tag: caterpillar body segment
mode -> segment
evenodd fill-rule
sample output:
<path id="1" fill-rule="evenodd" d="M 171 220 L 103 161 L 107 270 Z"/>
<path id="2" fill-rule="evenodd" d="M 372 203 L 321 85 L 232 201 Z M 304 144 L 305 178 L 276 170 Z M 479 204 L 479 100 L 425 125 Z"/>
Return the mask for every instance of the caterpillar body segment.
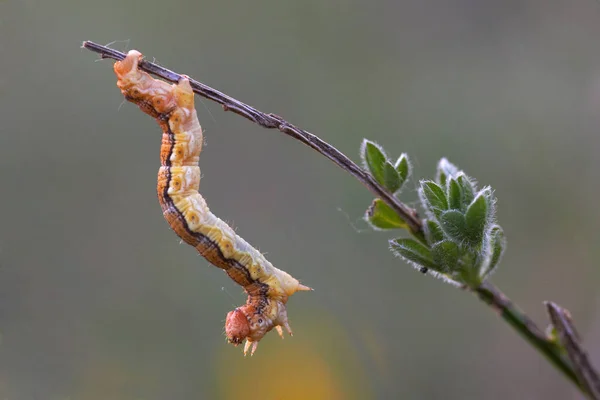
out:
<path id="1" fill-rule="evenodd" d="M 163 131 L 160 153 L 161 165 L 158 174 L 157 193 L 164 217 L 180 238 L 193 247 L 212 264 L 224 270 L 230 278 L 243 287 L 248 295 L 247 303 L 228 313 L 224 327 L 229 342 L 237 345 L 246 340 L 244 355 L 250 350 L 253 355 L 259 342 L 266 333 L 275 328 L 283 338 L 282 327 L 292 334 L 287 317 L 286 302 L 291 295 L 298 291 L 312 290 L 287 273 L 274 267 L 262 254 L 234 232 L 232 228 L 210 211 L 205 200 L 199 192 L 201 174 L 198 163 L 203 143 L 203 134 L 194 105 L 194 95 L 188 79 L 184 78 L 174 85 L 155 79 L 137 68 L 142 56 L 138 51 L 131 50 L 124 60 L 115 63 L 114 70 L 118 78 L 117 85 L 127 100 L 138 105 L 141 110 L 156 119 Z"/>

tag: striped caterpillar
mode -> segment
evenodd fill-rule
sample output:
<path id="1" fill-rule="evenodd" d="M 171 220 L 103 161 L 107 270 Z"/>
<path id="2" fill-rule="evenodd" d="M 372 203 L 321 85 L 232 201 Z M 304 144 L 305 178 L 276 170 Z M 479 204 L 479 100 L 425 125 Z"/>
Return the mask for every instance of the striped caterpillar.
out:
<path id="1" fill-rule="evenodd" d="M 285 306 L 289 296 L 298 291 L 312 290 L 287 273 L 274 267 L 262 254 L 234 232 L 226 223 L 211 213 L 204 199 L 199 193 L 200 173 L 198 162 L 203 143 L 203 135 L 194 105 L 194 93 L 186 76 L 176 84 L 171 85 L 163 81 L 155 79 L 145 72 L 138 70 L 138 64 L 143 55 L 137 51 L 131 49 L 124 60 L 114 63 L 114 70 L 118 78 L 117 85 L 127 100 L 138 105 L 141 110 L 156 119 L 163 131 L 160 155 L 161 165 L 158 175 L 157 193 L 164 215 L 170 226 L 181 239 L 193 247 L 212 264 L 224 270 L 230 278 L 243 287 L 248 296 L 247 303 L 226 314 L 225 331 L 228 341 L 237 346 L 245 340 L 244 355 L 251 347 L 251 355 L 255 352 L 259 341 L 274 327 L 283 339 L 283 327 L 292 335 Z"/>

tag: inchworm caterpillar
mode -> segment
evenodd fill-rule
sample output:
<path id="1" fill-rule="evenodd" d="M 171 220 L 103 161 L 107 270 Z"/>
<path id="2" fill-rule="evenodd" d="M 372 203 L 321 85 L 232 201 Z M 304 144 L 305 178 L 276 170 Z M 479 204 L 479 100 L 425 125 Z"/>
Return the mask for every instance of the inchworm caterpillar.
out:
<path id="1" fill-rule="evenodd" d="M 193 247 L 212 264 L 222 269 L 237 283 L 243 287 L 248 295 L 247 302 L 227 314 L 225 330 L 228 341 L 236 346 L 246 340 L 244 355 L 252 346 L 251 355 L 255 352 L 259 341 L 274 327 L 283 338 L 283 327 L 292 335 L 287 316 L 286 305 L 289 296 L 298 291 L 312 290 L 287 273 L 274 267 L 262 254 L 234 232 L 230 226 L 210 212 L 205 200 L 199 193 L 200 173 L 198 162 L 203 143 L 203 135 L 194 105 L 194 94 L 187 78 L 180 80 L 178 84 L 171 85 L 137 69 L 143 54 L 131 49 L 125 59 L 114 64 L 114 70 L 118 78 L 117 85 L 127 100 L 138 105 L 141 110 L 156 119 L 163 131 L 160 155 L 161 165 L 158 175 L 157 191 L 163 214 L 170 226 L 181 239 Z"/>

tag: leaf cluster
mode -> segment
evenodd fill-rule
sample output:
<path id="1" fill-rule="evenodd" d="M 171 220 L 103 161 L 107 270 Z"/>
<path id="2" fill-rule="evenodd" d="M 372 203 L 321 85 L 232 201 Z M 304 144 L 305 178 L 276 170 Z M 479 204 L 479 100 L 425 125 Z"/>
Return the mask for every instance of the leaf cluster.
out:
<path id="1" fill-rule="evenodd" d="M 506 247 L 506 242 L 502 228 L 495 222 L 496 200 L 493 195 L 493 190 L 488 186 L 478 189 L 475 180 L 443 157 L 437 165 L 435 180 L 420 180 L 418 192 L 421 206 L 426 217 L 422 220 L 424 237 L 401 237 L 390 240 L 390 249 L 397 255 L 421 271 L 443 279 L 458 286 L 478 287 L 496 268 Z M 412 174 L 412 166 L 407 155 L 403 153 L 395 163 L 391 162 L 381 146 L 365 139 L 361 147 L 361 156 L 365 170 L 369 172 L 377 182 L 398 197 L 403 186 Z M 404 229 L 410 232 L 406 223 L 398 214 L 380 199 L 375 199 L 365 213 L 365 220 L 376 230 Z"/>

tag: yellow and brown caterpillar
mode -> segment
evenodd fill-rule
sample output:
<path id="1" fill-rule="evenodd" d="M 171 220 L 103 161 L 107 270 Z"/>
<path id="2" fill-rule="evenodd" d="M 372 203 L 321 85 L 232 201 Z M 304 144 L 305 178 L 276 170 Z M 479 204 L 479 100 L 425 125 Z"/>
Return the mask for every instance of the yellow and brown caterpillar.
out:
<path id="1" fill-rule="evenodd" d="M 312 290 L 287 273 L 274 267 L 262 254 L 234 232 L 230 226 L 210 212 L 205 200 L 199 193 L 200 173 L 198 162 L 203 143 L 203 135 L 194 105 L 194 95 L 189 80 L 184 78 L 174 85 L 155 79 L 137 68 L 143 54 L 131 49 L 124 60 L 115 63 L 114 70 L 118 78 L 117 85 L 127 100 L 138 105 L 141 110 L 156 119 L 163 131 L 160 155 L 161 165 L 158 175 L 157 193 L 165 219 L 181 239 L 193 247 L 212 264 L 222 269 L 237 283 L 243 287 L 248 296 L 246 304 L 233 310 L 227 314 L 225 330 L 228 341 L 236 346 L 246 340 L 244 355 L 252 346 L 251 355 L 255 352 L 259 341 L 274 327 L 283 338 L 283 327 L 292 335 L 287 316 L 286 305 L 289 296 L 298 291 Z"/>

